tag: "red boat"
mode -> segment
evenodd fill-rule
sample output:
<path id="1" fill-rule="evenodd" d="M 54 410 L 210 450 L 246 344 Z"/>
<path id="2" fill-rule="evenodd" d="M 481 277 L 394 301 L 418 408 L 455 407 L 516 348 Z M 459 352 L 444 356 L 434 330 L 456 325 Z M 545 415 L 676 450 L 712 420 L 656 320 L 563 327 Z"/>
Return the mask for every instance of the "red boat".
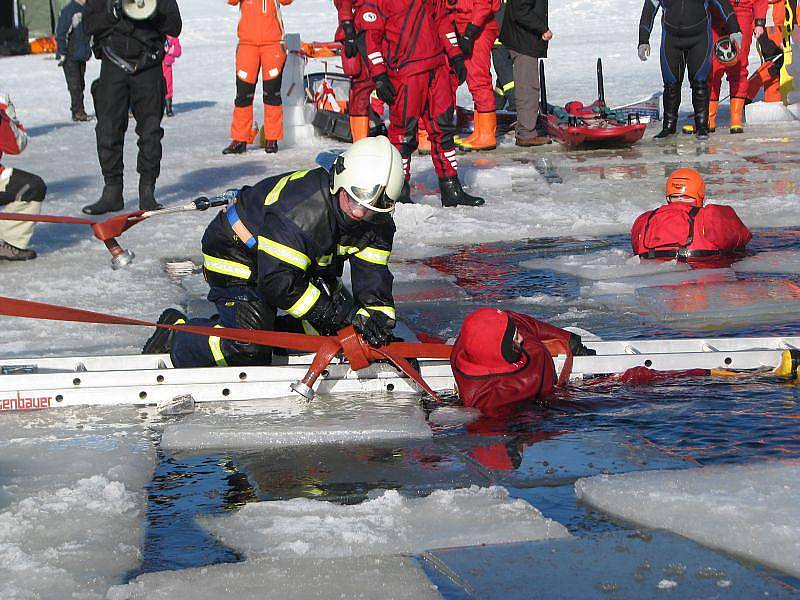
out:
<path id="1" fill-rule="evenodd" d="M 625 113 L 611 109 L 605 104 L 602 70 L 602 62 L 598 58 L 597 63 L 598 91 L 598 99 L 589 106 L 584 106 L 581 102 L 573 101 L 562 107 L 552 105 L 547 102 L 544 63 L 540 61 L 541 112 L 548 134 L 566 146 L 575 147 L 583 146 L 592 147 L 600 147 L 632 145 L 643 137 L 647 124 L 641 122 L 638 113 Z"/>

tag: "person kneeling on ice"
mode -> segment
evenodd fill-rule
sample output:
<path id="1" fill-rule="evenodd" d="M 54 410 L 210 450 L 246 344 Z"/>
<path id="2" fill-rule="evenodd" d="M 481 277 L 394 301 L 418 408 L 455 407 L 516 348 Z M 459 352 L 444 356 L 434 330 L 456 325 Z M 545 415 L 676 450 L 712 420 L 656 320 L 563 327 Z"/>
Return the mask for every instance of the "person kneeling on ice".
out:
<path id="1" fill-rule="evenodd" d="M 741 221 L 732 207 L 705 203 L 705 184 L 701 175 L 693 169 L 682 168 L 675 171 L 669 176 L 666 185 L 666 204 L 640 215 L 634 223 L 631 232 L 631 243 L 634 254 L 644 259 L 664 259 L 684 261 L 695 259 L 712 259 L 713 266 L 719 266 L 719 258 L 732 257 L 741 252 L 752 237 L 751 232 Z"/>
<path id="2" fill-rule="evenodd" d="M 361 139 L 336 159 L 330 173 L 323 168 L 297 171 L 271 177 L 240 190 L 236 199 L 209 224 L 203 237 L 204 274 L 210 285 L 209 300 L 217 305 L 218 315 L 211 319 L 193 319 L 187 324 L 262 330 L 285 330 L 332 336 L 349 323 L 375 348 L 391 341 L 395 320 L 391 273 L 388 266 L 395 230 L 392 213 L 404 181 L 402 157 L 385 136 Z M 145 354 L 171 352 L 174 367 L 196 367 L 270 364 L 272 352 L 268 347 L 158 328 L 143 348 Z M 352 308 L 339 301 L 345 259 L 350 261 L 352 288 L 355 304 Z M 165 310 L 158 323 L 176 324 L 187 321 L 175 308 Z M 288 315 L 276 317 L 279 309 Z"/>
<path id="3" fill-rule="evenodd" d="M 502 416 L 522 403 L 539 399 L 549 394 L 557 382 L 555 366 L 546 342 L 550 340 L 560 342 L 564 348 L 568 347 L 573 355 L 594 355 L 595 351 L 585 347 L 578 335 L 543 322 L 524 314 L 481 307 L 465 319 L 451 354 L 451 364 L 459 397 L 464 405 L 477 408 L 490 417 Z"/>

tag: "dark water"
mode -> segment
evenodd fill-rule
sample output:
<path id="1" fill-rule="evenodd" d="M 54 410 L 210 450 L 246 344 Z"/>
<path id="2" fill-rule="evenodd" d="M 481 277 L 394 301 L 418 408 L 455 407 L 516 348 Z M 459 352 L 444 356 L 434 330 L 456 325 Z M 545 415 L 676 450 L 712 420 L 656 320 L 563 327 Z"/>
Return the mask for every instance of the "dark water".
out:
<path id="1" fill-rule="evenodd" d="M 577 478 L 604 473 L 800 458 L 800 387 L 768 378 L 723 380 L 697 377 L 644 386 L 577 386 L 561 391 L 546 404 L 528 406 L 513 418 L 502 420 L 480 419 L 466 425 L 437 425 L 436 406 L 429 406 L 434 439 L 410 445 L 301 448 L 199 456 L 163 455 L 149 489 L 148 525 L 143 572 L 240 560 L 193 521 L 194 516 L 236 510 L 243 502 L 302 497 L 357 503 L 372 489 L 397 489 L 407 494 L 424 495 L 435 489 L 494 484 L 502 485 L 578 535 L 615 530 L 618 525 L 576 503 L 573 484 Z M 426 264 L 454 276 L 470 297 L 465 300 L 410 304 L 400 307 L 414 329 L 445 338 L 455 335 L 461 319 L 479 305 L 502 306 L 548 319 L 564 313 L 564 305 L 579 307 L 584 318 L 579 325 L 609 339 L 655 336 L 698 337 L 709 333 L 664 326 L 634 313 L 612 313 L 601 307 L 581 306 L 578 279 L 551 271 L 531 271 L 519 265 L 526 260 L 614 247 L 627 248 L 628 239 L 620 237 L 597 240 L 541 240 L 464 248 L 446 257 L 425 260 Z M 740 324 L 713 331 L 713 335 L 749 335 L 800 334 L 800 323 L 792 319 L 778 323 Z M 754 233 L 753 251 L 800 250 L 795 231 L 767 230 Z M 562 296 L 565 302 L 544 306 L 519 303 L 519 298 L 536 294 Z M 797 275 L 747 274 L 741 278 L 773 277 L 800 283 Z"/>

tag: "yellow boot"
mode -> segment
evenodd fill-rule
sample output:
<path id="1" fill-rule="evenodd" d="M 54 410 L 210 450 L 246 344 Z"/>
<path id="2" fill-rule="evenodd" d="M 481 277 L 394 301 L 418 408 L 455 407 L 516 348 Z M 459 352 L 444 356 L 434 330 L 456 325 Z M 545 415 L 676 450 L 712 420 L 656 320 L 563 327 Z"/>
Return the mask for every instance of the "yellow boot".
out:
<path id="1" fill-rule="evenodd" d="M 715 132 L 716 128 L 716 116 L 717 118 L 719 100 L 709 100 L 709 132 Z"/>
<path id="2" fill-rule="evenodd" d="M 743 113 L 745 101 L 743 98 L 731 98 L 730 105 L 731 110 L 730 127 L 730 134 L 736 134 L 743 133 Z"/>
<path id="3" fill-rule="evenodd" d="M 369 130 L 369 116 L 351 116 L 349 120 L 351 132 L 352 142 L 355 142 L 368 136 Z"/>
<path id="4" fill-rule="evenodd" d="M 473 151 L 492 150 L 496 148 L 496 113 L 494 111 L 485 113 L 477 112 L 475 114 L 474 132 L 469 136 L 462 139 L 456 138 L 456 143 L 459 148 L 464 151 Z"/>

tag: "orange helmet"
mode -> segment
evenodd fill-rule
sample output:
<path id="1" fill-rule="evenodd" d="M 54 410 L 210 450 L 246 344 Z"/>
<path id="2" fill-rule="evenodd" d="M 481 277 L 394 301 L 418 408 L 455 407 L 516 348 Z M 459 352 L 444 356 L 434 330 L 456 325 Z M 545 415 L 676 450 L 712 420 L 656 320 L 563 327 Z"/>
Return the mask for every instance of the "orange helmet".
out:
<path id="1" fill-rule="evenodd" d="M 687 168 L 682 168 L 674 171 L 669 177 L 667 181 L 665 190 L 667 202 L 692 200 L 695 206 L 703 206 L 705 194 L 705 184 L 703 178 L 696 170 Z"/>

